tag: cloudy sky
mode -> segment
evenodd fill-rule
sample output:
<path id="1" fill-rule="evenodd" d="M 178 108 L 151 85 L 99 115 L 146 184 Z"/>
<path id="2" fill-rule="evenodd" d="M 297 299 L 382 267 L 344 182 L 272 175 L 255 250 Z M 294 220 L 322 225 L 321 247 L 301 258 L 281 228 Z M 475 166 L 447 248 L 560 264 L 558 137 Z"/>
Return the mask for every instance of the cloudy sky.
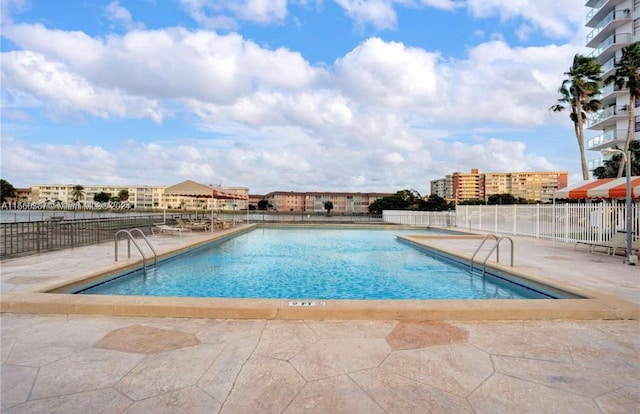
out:
<path id="1" fill-rule="evenodd" d="M 275 191 L 330 191 L 393 192 L 407 188 L 429 195 L 429 182 L 450 173 L 478 168 L 483 172 L 568 170 L 571 183 L 581 180 L 578 148 L 567 114 L 552 114 L 548 109 L 557 99 L 557 90 L 575 53 L 585 53 L 584 0 L 385 0 L 1 0 L 2 49 L 1 176 L 18 188 L 42 183 L 171 185 L 189 178 L 207 184 L 249 187 L 251 194 Z"/>

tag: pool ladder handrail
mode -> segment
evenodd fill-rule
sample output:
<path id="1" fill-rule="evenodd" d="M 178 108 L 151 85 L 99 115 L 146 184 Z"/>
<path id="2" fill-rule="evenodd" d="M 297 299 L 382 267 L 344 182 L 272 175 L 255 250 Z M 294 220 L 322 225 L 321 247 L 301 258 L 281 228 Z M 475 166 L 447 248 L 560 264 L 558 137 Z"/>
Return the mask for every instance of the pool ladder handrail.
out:
<path id="1" fill-rule="evenodd" d="M 513 240 L 509 237 L 499 237 L 494 234 L 490 234 L 485 236 L 481 243 L 476 250 L 472 256 L 470 266 L 470 271 L 472 272 L 474 268 L 474 259 L 477 254 L 488 239 L 491 238 L 495 239 L 496 242 L 484 259 L 482 265 L 483 263 L 482 275 L 486 274 L 486 263 L 495 249 L 496 253 L 496 262 L 499 263 L 499 247 L 501 242 L 505 239 L 509 240 L 511 249 L 510 250 L 510 266 L 513 267 L 514 255 L 514 244 Z"/>
<path id="2" fill-rule="evenodd" d="M 127 248 L 128 258 L 132 257 L 131 256 L 131 251 L 130 246 L 132 241 L 135 246 L 141 254 L 143 261 L 143 267 L 145 276 L 147 272 L 147 259 L 142 249 L 133 236 L 133 233 L 139 233 L 142 238 L 146 243 L 151 250 L 153 254 L 154 260 L 154 265 L 157 269 L 157 253 L 151 244 L 142 231 L 138 228 L 134 228 L 130 230 L 122 229 L 116 232 L 114 239 L 114 245 L 115 261 L 118 261 L 118 236 L 122 233 L 127 235 Z"/>

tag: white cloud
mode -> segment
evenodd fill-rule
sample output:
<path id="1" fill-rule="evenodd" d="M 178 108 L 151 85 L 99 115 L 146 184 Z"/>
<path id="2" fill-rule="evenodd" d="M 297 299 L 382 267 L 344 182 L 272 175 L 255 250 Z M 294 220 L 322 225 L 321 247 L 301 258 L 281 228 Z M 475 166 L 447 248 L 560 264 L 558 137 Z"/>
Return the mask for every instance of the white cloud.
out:
<path id="1" fill-rule="evenodd" d="M 194 32 L 179 28 L 139 31 L 95 39 L 83 33 L 50 30 L 40 25 L 7 26 L 2 34 L 25 50 L 2 53 L 3 102 L 13 101 L 12 111 L 41 106 L 58 119 L 74 114 L 110 119 L 147 118 L 160 122 L 171 115 L 188 119 L 213 138 L 200 141 L 177 135 L 170 141 L 134 138 L 111 149 L 97 146 L 38 144 L 8 139 L 6 147 L 25 157 L 24 175 L 34 182 L 53 181 L 74 182 L 79 169 L 64 166 L 64 158 L 74 151 L 94 160 L 103 156 L 108 162 L 83 182 L 172 184 L 186 178 L 228 185 L 250 185 L 253 192 L 281 190 L 353 190 L 354 182 L 364 191 L 396 191 L 409 185 L 428 195 L 428 181 L 453 171 L 465 171 L 471 166 L 490 171 L 521 169 L 555 169 L 553 164 L 534 154 L 516 137 L 511 140 L 489 139 L 486 131 L 478 138 L 481 143 L 469 144 L 459 137 L 492 125 L 529 127 L 549 122 L 547 108 L 556 101 L 556 90 L 575 51 L 571 45 L 515 48 L 499 40 L 470 47 L 464 59 L 448 59 L 434 52 L 370 37 L 329 66 L 313 66 L 298 53 L 285 49 L 269 50 L 236 34 L 223 35 L 203 30 Z M 56 175 L 35 177 L 42 150 L 50 154 L 51 165 L 60 168 Z"/>
<path id="2" fill-rule="evenodd" d="M 407 48 L 403 44 L 394 42 L 386 42 L 378 38 L 370 38 L 335 63 L 335 69 L 338 82 L 343 90 L 361 99 L 372 100 L 377 103 L 384 103 L 391 106 L 411 106 L 417 102 L 434 100 L 438 93 L 438 80 L 436 70 L 438 55 L 415 48 Z"/>
<path id="3" fill-rule="evenodd" d="M 181 5 L 185 10 L 201 27 L 213 29 L 223 29 L 232 30 L 237 28 L 239 24 L 238 20 L 246 21 L 264 24 L 282 23 L 287 17 L 287 0 L 242 0 L 236 1 L 206 0 L 180 0 Z"/>
<path id="4" fill-rule="evenodd" d="M 122 6 L 120 4 L 118 0 L 113 0 L 109 5 L 105 7 L 105 14 L 107 18 L 112 21 L 118 25 L 120 25 L 126 29 L 144 29 L 144 24 L 140 22 L 134 22 L 130 13 L 129 10 Z"/>
<path id="5" fill-rule="evenodd" d="M 496 16 L 504 21 L 516 18 L 520 18 L 547 35 L 558 37 L 570 37 L 574 35 L 576 27 L 583 25 L 586 8 L 582 7 L 584 2 L 577 5 L 575 1 L 541 0 L 466 0 L 468 9 L 476 18 L 483 18 Z"/>
<path id="6" fill-rule="evenodd" d="M 395 29 L 397 22 L 397 16 L 391 1 L 387 0 L 334 0 L 338 5 L 344 9 L 346 14 L 355 21 L 357 25 L 362 26 L 366 24 L 370 24 L 377 29 Z"/>

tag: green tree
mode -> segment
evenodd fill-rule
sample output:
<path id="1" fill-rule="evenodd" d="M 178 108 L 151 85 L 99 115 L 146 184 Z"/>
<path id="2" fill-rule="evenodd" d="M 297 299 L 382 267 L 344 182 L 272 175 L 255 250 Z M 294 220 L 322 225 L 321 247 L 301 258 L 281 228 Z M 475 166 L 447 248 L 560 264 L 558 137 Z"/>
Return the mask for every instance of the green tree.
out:
<path id="1" fill-rule="evenodd" d="M 82 185 L 78 184 L 74 186 L 73 186 L 71 195 L 72 194 L 74 201 L 80 201 L 84 196 L 84 188 Z"/>
<path id="2" fill-rule="evenodd" d="M 324 207 L 327 211 L 327 215 L 330 215 L 330 212 L 334 207 L 333 203 L 330 201 L 325 201 L 324 203 Z"/>
<path id="3" fill-rule="evenodd" d="M 506 205 L 513 204 L 518 204 L 516 198 L 512 195 L 508 193 L 504 193 L 502 194 L 493 194 L 488 197 L 487 202 L 488 205 L 494 205 L 498 204 L 502 205 L 502 204 Z"/>
<path id="4" fill-rule="evenodd" d="M 451 205 L 443 198 L 435 194 L 431 194 L 425 201 L 421 210 L 426 211 L 445 211 L 450 209 Z"/>
<path id="5" fill-rule="evenodd" d="M 627 152 L 633 139 L 635 128 L 635 111 L 636 101 L 640 96 L 640 42 L 634 42 L 622 49 L 622 55 L 614 75 L 610 76 L 604 81 L 605 85 L 613 83 L 619 89 L 629 89 L 628 124 L 626 140 L 623 150 Z M 620 163 L 617 173 L 617 177 L 622 177 L 625 169 L 624 163 Z"/>
<path id="6" fill-rule="evenodd" d="M 128 190 L 124 189 L 120 191 L 118 195 L 118 201 L 127 201 L 129 198 L 129 194 Z"/>
<path id="7" fill-rule="evenodd" d="M 577 53 L 574 57 L 573 63 L 569 71 L 564 73 L 568 78 L 563 81 L 558 91 L 561 96 L 556 104 L 549 108 L 556 113 L 570 108 L 570 118 L 574 126 L 574 131 L 578 144 L 580 153 L 583 178 L 585 180 L 589 179 L 589 174 L 588 165 L 586 159 L 584 143 L 584 123 L 587 118 L 587 114 L 597 111 L 600 107 L 600 101 L 594 98 L 600 91 L 600 81 L 601 67 L 597 62 L 595 57 L 586 57 Z"/>
<path id="8" fill-rule="evenodd" d="M 7 199 L 16 197 L 16 191 L 13 185 L 4 179 L 0 179 L 0 202 L 3 202 Z"/>
<path id="9" fill-rule="evenodd" d="M 463 200 L 459 202 L 458 201 L 458 205 L 485 205 L 487 204 L 485 200 L 477 199 L 466 199 L 468 200 Z"/>
<path id="10" fill-rule="evenodd" d="M 623 172 L 623 176 L 627 176 L 622 154 L 616 153 L 608 160 L 604 160 L 603 166 L 595 168 L 592 174 L 598 179 L 618 177 L 618 172 L 622 166 Z M 640 175 L 640 141 L 635 140 L 630 143 L 629 150 L 631 161 L 631 175 L 636 176 Z"/>
<path id="11" fill-rule="evenodd" d="M 267 210 L 269 206 L 269 204 L 268 200 L 264 199 L 263 199 L 258 202 L 258 210 Z"/>
<path id="12" fill-rule="evenodd" d="M 94 195 L 93 200 L 96 202 L 105 203 L 111 200 L 111 193 L 101 192 Z"/>

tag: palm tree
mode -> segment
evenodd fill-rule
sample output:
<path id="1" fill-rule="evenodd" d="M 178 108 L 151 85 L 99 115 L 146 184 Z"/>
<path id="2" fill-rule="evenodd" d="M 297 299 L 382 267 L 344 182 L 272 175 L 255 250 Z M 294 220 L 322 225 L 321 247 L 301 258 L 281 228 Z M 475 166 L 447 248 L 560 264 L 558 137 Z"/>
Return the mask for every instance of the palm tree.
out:
<path id="1" fill-rule="evenodd" d="M 604 81 L 605 85 L 612 83 L 619 89 L 629 89 L 628 127 L 625 145 L 623 149 L 626 153 L 628 151 L 635 131 L 635 111 L 636 99 L 640 97 L 640 42 L 635 42 L 630 44 L 622 49 L 622 55 L 614 75 L 610 76 Z M 624 169 L 624 163 L 620 163 L 616 177 L 622 177 Z"/>
<path id="2" fill-rule="evenodd" d="M 618 177 L 618 172 L 622 166 L 623 171 L 625 171 L 625 163 L 621 154 L 615 153 L 610 159 L 604 161 L 603 165 L 594 169 L 593 174 L 597 179 L 608 178 L 613 178 Z M 631 175 L 634 176 L 640 175 L 640 141 L 632 141 L 629 146 L 629 152 L 631 160 Z"/>
<path id="3" fill-rule="evenodd" d="M 74 201 L 79 201 L 84 195 L 84 188 L 83 186 L 78 184 L 79 185 L 75 185 L 72 190 L 72 195 L 74 199 Z"/>
<path id="4" fill-rule="evenodd" d="M 585 180 L 589 179 L 589 172 L 585 154 L 584 141 L 584 123 L 587 118 L 587 114 L 597 111 L 600 107 L 600 101 L 594 98 L 600 91 L 599 80 L 600 82 L 601 67 L 597 62 L 595 57 L 587 57 L 577 53 L 574 57 L 573 63 L 569 71 L 564 73 L 568 78 L 563 81 L 558 91 L 562 97 L 558 99 L 558 103 L 550 108 L 553 112 L 559 112 L 569 108 L 571 110 L 570 114 L 570 118 L 574 125 L 574 129 L 580 152 L 582 168 L 583 178 Z"/>

